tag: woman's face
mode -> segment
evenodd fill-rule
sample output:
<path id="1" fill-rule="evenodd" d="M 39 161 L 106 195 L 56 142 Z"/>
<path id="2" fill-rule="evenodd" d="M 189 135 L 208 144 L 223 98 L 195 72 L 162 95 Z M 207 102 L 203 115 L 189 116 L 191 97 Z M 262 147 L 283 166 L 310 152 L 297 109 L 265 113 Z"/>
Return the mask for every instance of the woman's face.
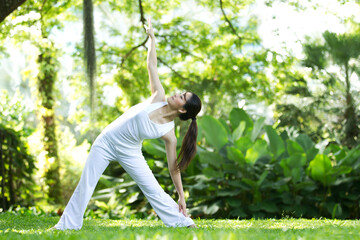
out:
<path id="1" fill-rule="evenodd" d="M 180 109 L 185 105 L 186 101 L 192 97 L 192 93 L 190 92 L 184 92 L 182 93 L 173 95 L 173 96 L 167 98 L 167 101 L 170 106 L 174 109 Z"/>

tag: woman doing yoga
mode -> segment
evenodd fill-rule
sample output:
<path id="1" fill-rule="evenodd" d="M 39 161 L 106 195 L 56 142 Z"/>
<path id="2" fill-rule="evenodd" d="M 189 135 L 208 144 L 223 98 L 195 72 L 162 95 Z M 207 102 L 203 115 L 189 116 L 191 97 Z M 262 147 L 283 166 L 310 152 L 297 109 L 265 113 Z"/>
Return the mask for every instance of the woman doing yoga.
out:
<path id="1" fill-rule="evenodd" d="M 94 142 L 92 146 L 86 162 L 79 182 L 64 211 L 59 221 L 53 228 L 58 230 L 71 229 L 81 229 L 83 224 L 83 215 L 97 183 L 100 177 L 111 161 L 117 161 L 134 180 L 146 197 L 157 214 L 166 226 L 177 227 L 196 227 L 192 219 L 187 216 L 183 189 L 180 171 L 186 168 L 196 152 L 197 125 L 196 116 L 201 109 L 201 101 L 198 96 L 190 92 L 186 92 L 165 98 L 165 92 L 158 77 L 155 44 L 155 38 L 150 17 L 147 26 L 145 26 L 146 32 L 150 39 L 150 44 L 147 57 L 147 65 L 152 95 L 149 99 L 132 107 L 104 129 Z M 144 139 L 160 138 L 164 139 L 169 171 L 179 197 L 178 204 L 162 189 L 146 162 L 141 150 L 142 143 Z M 184 138 L 178 158 L 176 154 L 176 145 L 177 141 L 174 130 L 174 120 L 177 116 L 182 120 L 191 120 L 189 128 Z"/>

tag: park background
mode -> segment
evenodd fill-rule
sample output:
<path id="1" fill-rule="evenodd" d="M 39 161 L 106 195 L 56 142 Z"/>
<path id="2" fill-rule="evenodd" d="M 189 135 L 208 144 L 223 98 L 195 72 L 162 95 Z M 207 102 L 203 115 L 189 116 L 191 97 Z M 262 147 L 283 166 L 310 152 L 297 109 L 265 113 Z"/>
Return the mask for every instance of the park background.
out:
<path id="1" fill-rule="evenodd" d="M 360 2 L 355 0 L 307 1 L 278 0 L 212 1 L 197 0 L 191 1 L 129 1 L 59 1 L 45 0 L 8 1 L 3 4 L 14 2 L 23 3 L 9 15 L 2 10 L 0 56 L 0 117 L 1 211 L 31 212 L 37 214 L 59 215 L 75 189 L 92 142 L 105 126 L 118 117 L 131 106 L 147 98 L 151 95 L 146 65 L 146 57 L 148 40 L 143 27 L 146 17 L 151 16 L 156 35 L 159 76 L 168 95 L 189 89 L 199 95 L 203 103 L 203 108 L 198 118 L 198 152 L 188 169 L 182 173 L 188 211 L 193 218 L 281 218 L 286 217 L 359 219 L 360 177 L 359 116 L 360 62 Z M 118 164 L 110 165 L 99 182 L 85 214 L 87 218 L 107 218 L 114 219 L 137 218 L 155 219 L 156 215 L 136 185 Z M 161 140 L 144 140 L 143 153 L 160 184 L 175 199 L 176 192 L 168 172 L 164 145 Z M 178 121 L 176 131 L 179 146 L 189 123 Z"/>

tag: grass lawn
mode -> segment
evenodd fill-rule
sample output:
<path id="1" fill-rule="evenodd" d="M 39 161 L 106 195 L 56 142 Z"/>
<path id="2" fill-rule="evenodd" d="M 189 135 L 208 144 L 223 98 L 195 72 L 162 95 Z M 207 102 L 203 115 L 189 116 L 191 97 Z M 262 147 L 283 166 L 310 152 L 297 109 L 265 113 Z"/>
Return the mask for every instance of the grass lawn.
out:
<path id="1" fill-rule="evenodd" d="M 58 221 L 59 217 L 39 216 L 25 215 L 10 213 L 0 213 L 0 239 L 22 239 L 26 238 L 33 239 L 100 239 L 104 240 L 113 239 L 139 240 L 143 239 L 178 240 L 195 239 L 199 240 L 222 239 L 230 240 L 235 239 L 322 239 L 360 239 L 360 221 L 358 220 L 302 219 L 283 219 L 277 220 L 273 219 L 259 220 L 194 220 L 199 228 L 195 229 L 181 228 L 166 228 L 161 221 L 151 220 L 108 220 L 98 219 L 84 220 L 84 224 L 82 229 L 78 231 L 72 230 L 61 231 L 57 230 L 46 230 L 51 227 Z"/>

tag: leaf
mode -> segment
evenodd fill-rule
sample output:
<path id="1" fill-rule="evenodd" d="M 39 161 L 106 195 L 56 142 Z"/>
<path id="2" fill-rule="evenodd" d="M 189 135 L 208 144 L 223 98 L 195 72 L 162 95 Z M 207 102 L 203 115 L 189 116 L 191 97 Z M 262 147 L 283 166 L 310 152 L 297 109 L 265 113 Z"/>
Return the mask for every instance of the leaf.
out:
<path id="1" fill-rule="evenodd" d="M 231 216 L 236 217 L 240 217 L 244 218 L 248 216 L 247 215 L 242 208 L 237 208 L 233 210 L 229 213 L 230 215 Z"/>
<path id="2" fill-rule="evenodd" d="M 257 182 L 257 186 L 261 186 L 262 182 L 264 181 L 267 176 L 269 172 L 267 170 L 263 172 L 260 177 L 258 181 Z"/>
<path id="3" fill-rule="evenodd" d="M 234 162 L 241 166 L 244 166 L 245 162 L 246 164 L 244 156 L 240 150 L 234 147 L 227 147 L 227 155 L 228 159 L 229 159 Z"/>
<path id="4" fill-rule="evenodd" d="M 217 168 L 219 168 L 222 162 L 223 164 L 224 160 L 218 153 L 214 152 L 203 151 L 199 153 L 199 159 L 201 163 L 208 163 L 216 167 Z"/>
<path id="5" fill-rule="evenodd" d="M 255 143 L 252 148 L 248 149 L 245 156 L 245 161 L 250 164 L 254 165 L 259 158 L 269 154 L 267 150 L 267 146 L 268 146 L 266 141 L 261 139 L 257 139 Z"/>
<path id="6" fill-rule="evenodd" d="M 275 158 L 278 158 L 285 150 L 284 143 L 282 139 L 281 138 L 271 126 L 268 125 L 264 127 L 267 134 L 269 141 L 269 146 L 271 151 L 274 155 Z"/>
<path id="7" fill-rule="evenodd" d="M 307 159 L 307 163 L 308 162 L 314 159 L 314 158 L 319 152 L 320 151 L 316 148 L 314 147 L 312 148 L 306 152 Z"/>
<path id="8" fill-rule="evenodd" d="M 104 210 L 108 210 L 109 208 L 106 203 L 102 201 L 97 201 L 96 199 L 95 204 L 96 206 Z"/>
<path id="9" fill-rule="evenodd" d="M 306 157 L 305 153 L 294 153 L 289 157 L 287 162 L 289 167 L 292 168 L 301 168 L 306 165 Z"/>
<path id="10" fill-rule="evenodd" d="M 239 207 L 241 206 L 241 202 L 240 199 L 234 198 L 227 198 L 225 199 L 226 203 L 227 203 L 232 207 Z"/>
<path id="11" fill-rule="evenodd" d="M 207 167 L 209 168 L 205 168 L 204 167 L 203 172 L 207 177 L 212 178 L 222 178 L 224 177 L 223 172 L 218 170 L 215 170 L 212 168 Z"/>
<path id="12" fill-rule="evenodd" d="M 356 164 L 356 162 L 359 158 L 360 160 L 360 145 L 358 145 L 358 146 L 350 150 L 343 159 L 340 160 L 338 164 L 340 165 L 344 165 L 351 166 L 355 168 L 354 164 Z"/>
<path id="13" fill-rule="evenodd" d="M 167 157 L 166 156 L 166 152 L 165 147 L 160 145 L 158 141 L 159 140 L 153 139 L 145 139 L 143 142 L 143 149 L 148 153 L 156 157 L 163 158 Z"/>
<path id="14" fill-rule="evenodd" d="M 203 129 L 203 131 L 207 143 L 219 150 L 228 142 L 228 137 L 227 132 L 223 125 L 218 120 L 211 116 L 205 116 L 201 119 L 200 123 Z"/>
<path id="15" fill-rule="evenodd" d="M 219 121 L 226 130 L 228 134 L 231 134 L 231 131 L 228 125 L 224 119 L 222 118 L 220 118 Z"/>
<path id="16" fill-rule="evenodd" d="M 289 158 L 282 159 L 280 163 L 280 165 L 283 169 L 284 173 L 284 176 L 289 177 L 291 177 L 294 184 L 300 180 L 302 171 L 303 171 L 303 167 L 306 163 L 306 157 L 305 153 L 294 153 L 296 154 L 292 154 Z"/>
<path id="17" fill-rule="evenodd" d="M 296 142 L 300 144 L 300 145 L 306 153 L 315 146 L 314 145 L 314 144 L 310 137 L 309 137 L 305 134 L 301 134 L 296 138 Z"/>
<path id="18" fill-rule="evenodd" d="M 243 121 L 241 121 L 239 125 L 234 131 L 232 135 L 232 140 L 235 141 L 239 139 L 241 137 L 242 137 L 243 134 L 246 126 L 246 123 Z"/>
<path id="19" fill-rule="evenodd" d="M 247 150 L 252 146 L 253 146 L 253 143 L 249 137 L 245 136 L 240 138 L 235 142 L 235 146 L 242 151 L 242 152 L 245 156 Z"/>
<path id="20" fill-rule="evenodd" d="M 339 217 L 342 213 L 342 208 L 340 203 L 336 203 L 333 208 L 332 215 L 332 219 L 336 218 L 334 217 Z"/>
<path id="21" fill-rule="evenodd" d="M 230 113 L 230 121 L 233 129 L 236 129 L 242 120 L 243 121 L 246 123 L 246 131 L 251 131 L 253 127 L 253 122 L 251 119 L 243 109 L 235 108 L 234 107 Z"/>
<path id="22" fill-rule="evenodd" d="M 260 209 L 261 209 L 265 211 L 271 213 L 276 213 L 280 210 L 279 209 L 273 201 L 266 201 L 259 203 L 260 207 Z"/>
<path id="23" fill-rule="evenodd" d="M 204 214 L 212 215 L 214 214 L 220 209 L 219 204 L 218 202 L 213 204 L 209 207 L 206 207 L 204 212 L 206 213 Z"/>
<path id="24" fill-rule="evenodd" d="M 216 195 L 218 196 L 227 197 L 232 197 L 237 195 L 242 191 L 240 190 L 236 190 L 230 189 L 232 190 L 219 190 Z"/>
<path id="25" fill-rule="evenodd" d="M 261 131 L 264 125 L 265 118 L 264 117 L 260 117 L 255 123 L 253 128 L 251 136 L 251 140 L 254 142 L 256 138 L 257 138 Z"/>
<path id="26" fill-rule="evenodd" d="M 303 190 L 311 192 L 317 189 L 317 187 L 318 186 L 314 185 L 313 181 L 308 180 L 310 181 L 300 182 L 295 184 L 294 187 L 295 191 Z"/>
<path id="27" fill-rule="evenodd" d="M 242 181 L 235 180 L 231 180 L 227 183 L 231 186 L 235 186 L 234 187 L 240 188 L 245 191 L 250 191 L 251 189 L 248 185 L 241 182 Z"/>
<path id="28" fill-rule="evenodd" d="M 298 153 L 304 153 L 304 151 L 300 144 L 296 143 L 298 142 L 292 141 L 288 139 L 286 142 L 287 144 L 287 150 L 289 155 L 297 154 Z"/>
<path id="29" fill-rule="evenodd" d="M 336 179 L 339 175 L 348 174 L 352 171 L 352 168 L 348 166 L 336 166 L 331 169 L 330 173 L 334 175 L 334 176 Z"/>
<path id="30" fill-rule="evenodd" d="M 319 181 L 325 186 L 330 186 L 335 180 L 331 175 L 332 167 L 330 159 L 325 155 L 321 154 L 318 154 L 310 163 L 308 169 L 309 172 L 311 177 L 315 180 Z"/>
<path id="31" fill-rule="evenodd" d="M 257 184 L 257 182 L 248 178 L 245 178 L 245 177 L 241 179 L 241 181 L 247 184 L 253 188 L 256 188 Z"/>

